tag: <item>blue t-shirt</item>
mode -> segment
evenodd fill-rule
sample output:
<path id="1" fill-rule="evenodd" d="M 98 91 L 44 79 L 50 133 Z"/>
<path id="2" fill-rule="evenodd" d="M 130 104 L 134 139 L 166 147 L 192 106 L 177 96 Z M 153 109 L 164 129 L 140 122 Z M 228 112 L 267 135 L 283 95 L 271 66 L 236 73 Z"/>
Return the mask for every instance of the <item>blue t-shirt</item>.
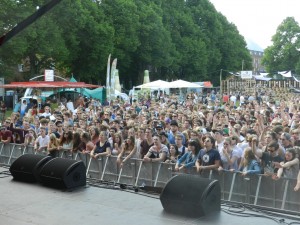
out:
<path id="1" fill-rule="evenodd" d="M 96 144 L 96 148 L 94 152 L 96 154 L 106 152 L 106 149 L 111 147 L 109 142 L 107 140 L 102 147 L 101 145 L 100 147 L 100 142 L 99 140 Z"/>
<path id="2" fill-rule="evenodd" d="M 214 165 L 216 160 L 221 160 L 221 159 L 220 155 L 218 151 L 214 149 L 212 149 L 208 151 L 204 150 L 206 149 L 201 149 L 199 153 L 198 159 L 201 163 L 202 166 Z"/>

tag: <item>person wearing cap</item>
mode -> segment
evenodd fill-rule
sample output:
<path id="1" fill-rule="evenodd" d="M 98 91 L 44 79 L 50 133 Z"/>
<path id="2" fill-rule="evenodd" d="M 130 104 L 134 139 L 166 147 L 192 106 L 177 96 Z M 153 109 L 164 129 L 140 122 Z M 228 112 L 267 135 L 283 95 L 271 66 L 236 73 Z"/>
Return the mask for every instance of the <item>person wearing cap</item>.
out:
<path id="1" fill-rule="evenodd" d="M 168 134 L 165 132 L 163 131 L 158 134 L 161 136 L 161 143 L 167 146 L 169 150 L 170 143 L 169 145 L 168 138 Z"/>
<path id="2" fill-rule="evenodd" d="M 170 130 L 168 134 L 168 140 L 170 144 L 175 144 L 175 137 L 176 135 L 180 135 L 181 136 L 183 141 L 182 142 L 183 146 L 185 144 L 186 140 L 185 141 L 185 136 L 180 132 L 179 132 L 178 128 L 178 124 L 176 120 L 172 120 L 170 123 Z"/>
<path id="3" fill-rule="evenodd" d="M 163 128 L 162 124 L 157 124 L 155 127 L 155 132 L 159 133 L 162 132 L 163 132 Z"/>

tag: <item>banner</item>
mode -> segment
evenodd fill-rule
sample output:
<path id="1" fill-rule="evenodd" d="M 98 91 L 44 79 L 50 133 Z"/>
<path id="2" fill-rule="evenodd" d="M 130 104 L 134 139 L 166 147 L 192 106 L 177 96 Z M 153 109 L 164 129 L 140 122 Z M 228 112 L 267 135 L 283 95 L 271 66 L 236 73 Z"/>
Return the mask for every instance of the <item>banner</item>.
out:
<path id="1" fill-rule="evenodd" d="M 44 80 L 47 81 L 54 81 L 54 70 L 45 70 L 44 75 Z"/>
<path id="2" fill-rule="evenodd" d="M 252 79 L 253 75 L 252 77 L 252 71 L 241 71 L 241 78 L 244 79 Z"/>

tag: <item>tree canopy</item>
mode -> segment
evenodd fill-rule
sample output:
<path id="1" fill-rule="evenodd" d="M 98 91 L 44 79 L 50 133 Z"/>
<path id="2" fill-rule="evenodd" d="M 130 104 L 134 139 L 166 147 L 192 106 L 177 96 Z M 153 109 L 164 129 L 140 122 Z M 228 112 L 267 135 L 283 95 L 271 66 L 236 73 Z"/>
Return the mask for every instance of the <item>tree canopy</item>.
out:
<path id="1" fill-rule="evenodd" d="M 267 72 L 271 73 L 279 71 L 285 71 L 290 70 L 298 74 L 300 73 L 300 53 L 299 55 L 300 47 L 300 28 L 298 22 L 292 17 L 287 17 L 278 27 L 276 33 L 272 38 L 273 44 L 267 48 L 264 52 L 264 56 L 261 63 L 265 66 Z"/>
<path id="2" fill-rule="evenodd" d="M 173 80 L 178 78 L 193 81 L 211 80 L 218 86 L 219 73 L 220 69 L 236 71 L 241 69 L 241 58 L 250 63 L 244 67 L 251 68 L 251 58 L 244 39 L 239 33 L 235 25 L 228 22 L 226 18 L 215 10 L 214 6 L 207 0 L 200 1 L 196 0 L 108 0 L 96 1 L 64 0 L 54 8 L 0 48 L 0 66 L 1 76 L 13 79 L 25 80 L 38 74 L 42 74 L 45 69 L 53 68 L 62 75 L 69 76 L 73 73 L 78 80 L 101 84 L 105 84 L 107 55 L 112 54 L 112 58 L 118 58 L 118 66 L 121 82 L 128 88 L 132 85 L 141 84 L 143 77 L 143 71 L 148 68 L 152 80 L 159 78 Z M 3 34 L 35 11 L 37 7 L 50 2 L 45 0 L 2 0 L 0 4 L 0 30 Z M 21 73 L 16 72 L 17 65 L 22 63 L 28 69 Z"/>

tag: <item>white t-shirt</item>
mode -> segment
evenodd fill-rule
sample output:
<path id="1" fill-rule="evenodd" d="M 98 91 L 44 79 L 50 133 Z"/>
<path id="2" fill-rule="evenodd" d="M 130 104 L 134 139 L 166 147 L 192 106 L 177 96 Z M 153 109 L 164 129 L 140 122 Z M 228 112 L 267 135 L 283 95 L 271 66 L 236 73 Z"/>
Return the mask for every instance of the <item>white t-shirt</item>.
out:
<path id="1" fill-rule="evenodd" d="M 37 144 L 38 142 L 39 147 L 47 147 L 50 140 L 50 137 L 47 135 L 46 134 L 44 138 L 41 136 L 40 135 L 37 139 Z"/>

